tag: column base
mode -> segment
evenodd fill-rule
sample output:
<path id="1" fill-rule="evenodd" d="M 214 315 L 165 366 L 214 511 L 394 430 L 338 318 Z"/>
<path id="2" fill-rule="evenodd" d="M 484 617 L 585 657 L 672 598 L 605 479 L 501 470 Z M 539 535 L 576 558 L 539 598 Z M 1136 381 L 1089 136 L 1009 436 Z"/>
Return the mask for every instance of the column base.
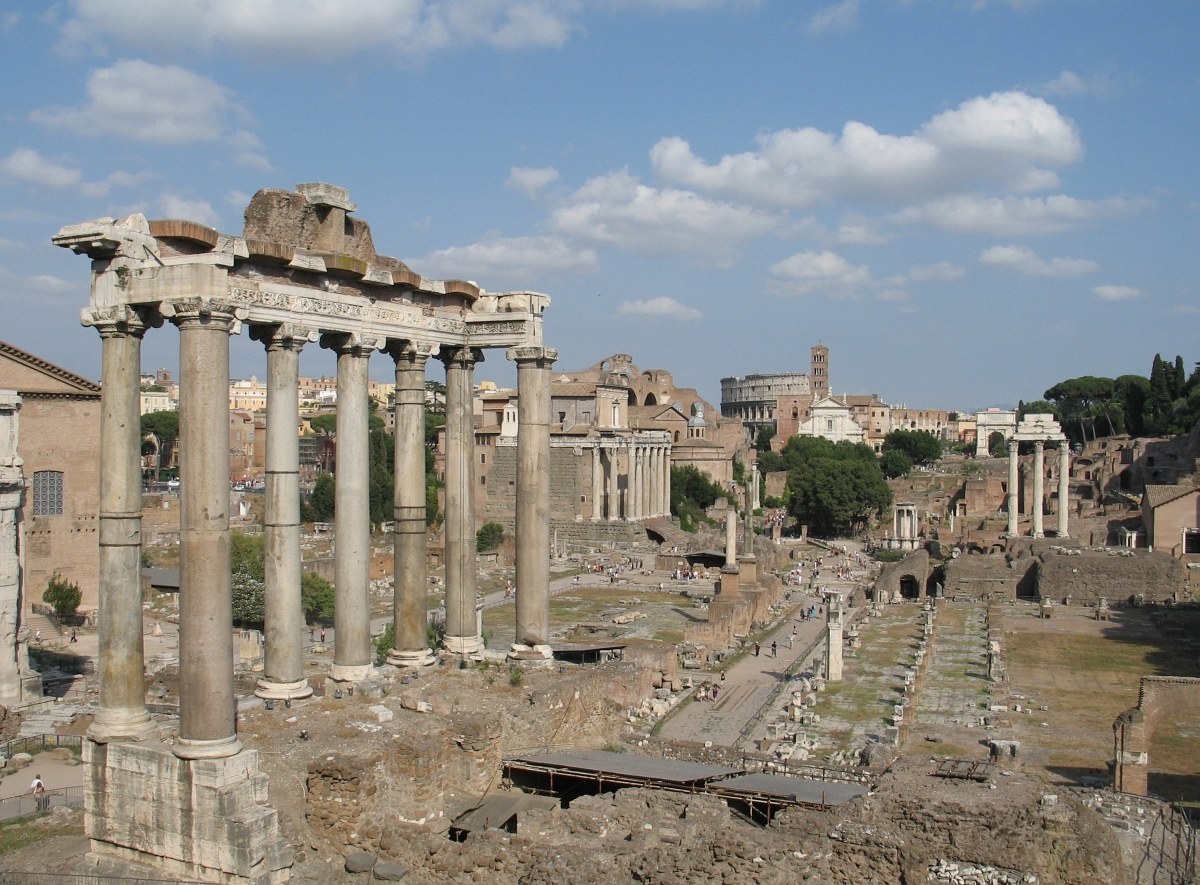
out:
<path id="1" fill-rule="evenodd" d="M 452 653 L 464 655 L 472 655 L 482 652 L 484 647 L 481 637 L 477 636 L 467 636 L 463 637 L 445 636 L 443 642 L 443 647 Z"/>
<path id="2" fill-rule="evenodd" d="M 158 728 L 144 707 L 140 708 L 100 708 L 92 724 L 88 729 L 87 736 L 90 740 L 100 744 L 121 741 L 140 741 L 157 738 Z"/>
<path id="3" fill-rule="evenodd" d="M 330 667 L 329 678 L 334 681 L 358 683 L 363 681 L 373 674 L 375 669 L 372 664 L 356 665 L 335 664 Z"/>
<path id="4" fill-rule="evenodd" d="M 277 682 L 266 679 L 260 679 L 257 684 L 254 694 L 262 699 L 283 700 L 296 700 L 308 698 L 313 694 L 313 689 L 305 679 L 292 682 Z"/>
<path id="5" fill-rule="evenodd" d="M 405 651 L 396 649 L 390 650 L 385 661 L 392 666 L 411 668 L 430 666 L 435 663 L 436 659 L 431 650 L 427 649 Z"/>
<path id="6" fill-rule="evenodd" d="M 229 737 L 212 740 L 200 740 L 177 738 L 175 745 L 172 749 L 175 756 L 181 759 L 199 760 L 204 759 L 219 759 L 237 755 L 242 749 L 242 744 L 235 734 Z"/>
<path id="7" fill-rule="evenodd" d="M 553 660 L 553 652 L 550 646 L 546 644 L 527 645 L 514 642 L 508 655 L 508 660 L 531 663 L 546 662 Z"/>

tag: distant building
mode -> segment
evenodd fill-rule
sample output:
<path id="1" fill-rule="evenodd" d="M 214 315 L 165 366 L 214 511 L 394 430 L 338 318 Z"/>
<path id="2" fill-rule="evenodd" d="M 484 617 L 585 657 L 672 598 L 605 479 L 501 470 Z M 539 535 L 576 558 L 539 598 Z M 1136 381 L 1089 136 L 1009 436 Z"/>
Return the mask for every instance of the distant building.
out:
<path id="1" fill-rule="evenodd" d="M 769 426 L 775 429 L 782 397 L 786 400 L 786 414 L 803 411 L 813 403 L 830 395 L 829 348 L 819 344 L 810 349 L 810 373 L 753 374 L 742 377 L 729 377 L 721 379 L 721 415 L 726 418 L 741 419 L 751 442 L 756 436 L 759 429 Z"/>
<path id="2" fill-rule="evenodd" d="M 846 441 L 853 443 L 865 442 L 865 430 L 853 420 L 850 407 L 842 401 L 833 397 L 826 397 L 812 405 L 811 418 L 800 426 L 797 435 L 804 436 L 822 437 L 836 443 Z"/>

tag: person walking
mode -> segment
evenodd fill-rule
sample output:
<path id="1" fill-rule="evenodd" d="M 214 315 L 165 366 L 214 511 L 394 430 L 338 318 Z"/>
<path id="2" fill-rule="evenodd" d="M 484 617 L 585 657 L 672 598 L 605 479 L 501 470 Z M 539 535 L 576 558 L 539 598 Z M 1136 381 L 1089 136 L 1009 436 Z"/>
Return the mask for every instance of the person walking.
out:
<path id="1" fill-rule="evenodd" d="M 30 791 L 35 797 L 37 811 L 42 812 L 47 810 L 48 806 L 48 797 L 44 783 L 39 772 L 35 776 L 31 785 Z"/>
<path id="2" fill-rule="evenodd" d="M 757 642 L 755 642 L 754 647 L 754 656 L 759 656 L 760 652 L 760 644 Z"/>
<path id="3" fill-rule="evenodd" d="M 773 640 L 771 644 L 771 650 L 773 658 L 777 657 L 777 643 Z"/>

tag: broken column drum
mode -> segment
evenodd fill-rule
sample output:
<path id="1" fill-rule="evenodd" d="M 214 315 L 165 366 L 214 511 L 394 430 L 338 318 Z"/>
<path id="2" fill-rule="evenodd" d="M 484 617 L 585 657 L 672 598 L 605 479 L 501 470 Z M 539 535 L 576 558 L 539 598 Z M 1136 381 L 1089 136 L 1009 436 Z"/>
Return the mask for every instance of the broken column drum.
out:
<path id="1" fill-rule="evenodd" d="M 303 673 L 303 618 L 299 605 L 298 435 L 295 408 L 299 349 L 315 340 L 338 354 L 336 620 L 333 681 L 356 681 L 373 671 L 368 602 L 369 513 L 366 509 L 367 369 L 373 350 L 420 354 L 403 381 L 410 395 L 397 398 L 397 513 L 403 529 L 396 533 L 397 648 L 391 662 L 419 666 L 432 660 L 413 635 L 424 614 L 424 526 L 417 530 L 417 508 L 424 509 L 423 458 L 423 409 L 410 394 L 423 385 L 425 356 L 440 353 L 447 366 L 448 464 L 472 465 L 471 370 L 486 349 L 511 348 L 519 366 L 528 349 L 542 349 L 542 316 L 550 297 L 534 292 L 489 293 L 472 282 L 424 279 L 399 261 L 376 253 L 368 224 L 350 216 L 356 208 L 344 189 L 314 182 L 291 191 L 262 189 L 249 202 L 242 235 L 228 235 L 193 221 L 102 218 L 62 228 L 53 242 L 92 258 L 91 299 L 81 318 L 103 337 L 102 486 L 100 508 L 100 704 L 90 738 L 108 749 L 90 755 L 93 785 L 151 766 L 161 779 L 183 775 L 152 752 L 132 765 L 120 745 L 157 736 L 144 706 L 140 595 L 140 485 L 137 395 L 141 336 L 168 320 L 179 329 L 181 396 L 181 464 L 180 713 L 178 738 L 166 752 L 186 766 L 204 764 L 216 790 L 232 790 L 241 797 L 198 805 L 156 860 L 168 859 L 177 874 L 234 881 L 282 881 L 290 861 L 275 846 L 278 824 L 255 826 L 235 853 L 206 851 L 205 809 L 263 805 L 265 795 L 259 775 L 224 779 L 208 768 L 234 763 L 251 773 L 258 762 L 237 740 L 232 658 L 229 502 L 228 388 L 230 337 L 246 329 L 266 345 L 269 383 L 266 515 L 265 669 L 257 691 L 262 697 L 302 697 L 311 692 Z M 474 521 L 468 475 L 447 493 L 448 560 L 447 598 L 455 621 L 446 641 L 449 650 L 467 654 L 482 647 L 475 615 Z M 548 572 L 527 547 L 546 559 L 546 507 L 531 505 L 516 529 L 518 580 L 526 623 L 548 623 Z M 105 809 L 105 787 L 89 792 L 89 832 L 95 849 L 138 853 L 138 835 Z M 532 417 L 516 484 L 539 488 L 526 466 L 548 463 L 548 436 Z M 532 388 L 549 382 L 549 372 L 534 371 L 521 379 Z"/>

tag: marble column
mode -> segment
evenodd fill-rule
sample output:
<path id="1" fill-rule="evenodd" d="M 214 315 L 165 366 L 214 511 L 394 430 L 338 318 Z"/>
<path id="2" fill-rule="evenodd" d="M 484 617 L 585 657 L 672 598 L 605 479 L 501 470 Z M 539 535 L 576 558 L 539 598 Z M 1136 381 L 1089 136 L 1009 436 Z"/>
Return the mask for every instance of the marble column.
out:
<path id="1" fill-rule="evenodd" d="M 655 507 L 652 462 L 654 449 L 649 447 L 642 447 L 639 465 L 641 469 L 641 475 L 640 486 L 642 490 L 642 516 L 647 517 L 658 516 Z"/>
<path id="2" fill-rule="evenodd" d="M 483 359 L 481 351 L 467 347 L 452 347 L 444 350 L 441 358 L 446 368 L 446 468 L 445 473 L 446 629 L 444 644 L 449 651 L 464 655 L 475 654 L 483 648 L 476 615 L 476 551 L 474 497 L 474 460 L 473 369 Z"/>
<path id="3" fill-rule="evenodd" d="M 357 334 L 338 334 L 323 337 L 322 346 L 337 352 L 337 399 L 335 485 L 335 547 L 334 551 L 335 597 L 334 629 L 335 633 L 334 661 L 329 674 L 332 680 L 340 682 L 360 682 L 373 672 L 374 651 L 370 634 L 369 574 L 371 555 L 369 485 L 369 356 L 385 342 Z"/>
<path id="4" fill-rule="evenodd" d="M 658 447 L 649 447 L 646 453 L 646 511 L 649 516 L 655 517 L 660 516 L 658 487 L 659 483 L 658 462 Z"/>
<path id="5" fill-rule="evenodd" d="M 22 635 L 22 594 L 20 560 L 21 545 L 18 532 L 17 516 L 23 505 L 25 493 L 25 482 L 19 450 L 19 416 L 21 397 L 15 390 L 0 390 L 0 704 L 10 707 L 26 699 L 22 681 L 29 673 L 27 640 Z"/>
<path id="6" fill-rule="evenodd" d="M 600 445 L 598 439 L 592 451 L 592 508 L 591 519 L 595 521 L 601 519 L 602 512 L 601 508 L 602 490 L 602 469 Z"/>
<path id="7" fill-rule="evenodd" d="M 631 440 L 628 451 L 629 465 L 627 486 L 628 508 L 627 518 L 631 520 L 641 519 L 642 513 L 641 448 Z"/>
<path id="8" fill-rule="evenodd" d="M 83 321 L 99 330 L 102 340 L 102 378 L 100 438 L 99 565 L 99 650 L 100 704 L 87 736 L 100 743 L 122 740 L 142 740 L 156 731 L 145 705 L 143 623 L 140 574 L 141 518 L 140 348 L 147 325 L 139 312 L 125 305 L 85 310 Z M 222 332 L 226 345 L 229 333 Z"/>
<path id="9" fill-rule="evenodd" d="M 516 559 L 516 644 L 529 646 L 547 645 L 549 641 L 550 441 L 550 371 L 558 352 L 548 347 L 511 347 L 506 355 L 517 363 L 518 393 L 518 420 L 515 527 Z"/>
<path id="10" fill-rule="evenodd" d="M 1007 507 L 1008 523 L 1006 536 L 1012 538 L 1017 536 L 1018 522 L 1018 494 L 1019 480 L 1018 441 L 1014 438 L 1010 438 L 1007 443 L 1008 451 L 1008 474 Z"/>
<path id="11" fill-rule="evenodd" d="M 1067 538 L 1068 534 L 1070 452 L 1067 440 L 1063 438 L 1059 444 L 1058 499 L 1057 532 L 1058 538 Z"/>
<path id="12" fill-rule="evenodd" d="M 233 647 L 229 512 L 229 337 L 241 330 L 231 306 L 196 298 L 190 302 L 169 304 L 173 323 L 179 328 L 180 418 L 180 529 L 181 545 L 179 673 L 180 685 L 179 737 L 172 751 L 184 759 L 221 758 L 237 754 L 242 748 L 236 734 L 236 701 L 233 683 Z"/>
<path id="13" fill-rule="evenodd" d="M 619 475 L 620 463 L 620 448 L 613 447 L 608 450 L 608 470 L 606 476 L 607 517 L 610 521 L 621 519 L 623 515 L 621 504 Z"/>
<path id="14" fill-rule="evenodd" d="M 1032 537 L 1039 538 L 1044 536 L 1043 522 L 1044 502 L 1044 442 L 1037 439 L 1034 444 L 1032 523 Z"/>
<path id="15" fill-rule="evenodd" d="M 425 468 L 425 377 L 428 358 L 434 349 L 432 345 L 412 342 L 394 342 L 389 351 L 395 361 L 394 429 L 394 588 L 393 592 L 394 646 L 388 653 L 387 662 L 399 666 L 415 667 L 433 664 L 435 660 L 427 640 L 427 598 Z"/>
<path id="16" fill-rule="evenodd" d="M 265 699 L 286 700 L 310 697 L 313 691 L 304 675 L 304 615 L 301 594 L 302 568 L 300 517 L 298 411 L 299 354 L 306 343 L 317 339 L 316 331 L 303 326 L 289 324 L 251 328 L 251 337 L 264 343 L 267 355 L 265 487 L 264 670 L 254 694 Z"/>
<path id="17" fill-rule="evenodd" d="M 661 456 L 662 466 L 662 501 L 663 513 L 669 515 L 670 513 L 671 489 L 671 464 L 669 456 L 669 449 L 664 449 Z"/>

